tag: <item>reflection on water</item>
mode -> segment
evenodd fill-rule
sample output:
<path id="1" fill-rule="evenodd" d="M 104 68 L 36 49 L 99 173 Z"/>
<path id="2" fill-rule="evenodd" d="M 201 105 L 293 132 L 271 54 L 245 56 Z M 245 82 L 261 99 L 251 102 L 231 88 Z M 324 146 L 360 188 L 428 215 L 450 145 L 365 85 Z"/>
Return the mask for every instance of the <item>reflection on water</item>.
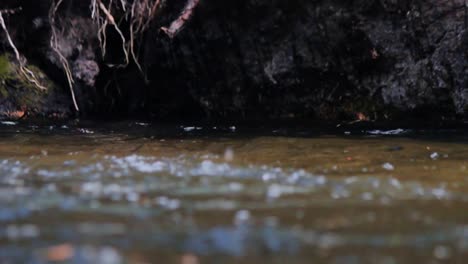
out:
<path id="1" fill-rule="evenodd" d="M 346 131 L 329 135 L 276 129 L 243 133 L 241 128 L 232 126 L 214 127 L 189 126 L 164 128 L 141 123 L 107 125 L 105 129 L 70 126 L 25 126 L 13 123 L 1 123 L 0 128 L 0 262 L 42 263 L 53 262 L 92 263 L 239 263 L 286 263 L 424 263 L 435 262 L 462 263 L 468 252 L 468 170 L 468 141 L 462 130 L 439 134 L 401 129 L 385 130 Z"/>

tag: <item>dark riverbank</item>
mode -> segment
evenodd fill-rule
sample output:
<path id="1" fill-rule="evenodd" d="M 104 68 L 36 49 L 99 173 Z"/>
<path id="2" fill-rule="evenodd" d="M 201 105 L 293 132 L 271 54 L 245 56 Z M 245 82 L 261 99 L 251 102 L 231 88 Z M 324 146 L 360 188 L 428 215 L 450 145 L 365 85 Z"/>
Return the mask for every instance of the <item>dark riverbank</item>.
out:
<path id="1" fill-rule="evenodd" d="M 108 68 L 109 63 L 120 63 L 123 57 L 118 35 L 110 27 L 107 31 L 109 39 L 106 56 L 102 58 L 97 35 L 98 29 L 91 18 L 89 4 L 85 1 L 66 1 L 57 11 L 55 24 L 59 27 L 59 48 L 68 62 L 75 81 L 74 89 L 80 110 L 79 114 L 75 113 L 62 65 L 50 47 L 51 25 L 49 13 L 52 2 L 47 0 L 35 1 L 2 1 L 0 9 L 19 10 L 11 14 L 4 15 L 8 29 L 20 51 L 48 81 L 48 87 L 55 87 L 47 93 L 25 88 L 19 77 L 5 77 L 0 68 L 0 115 L 7 118 L 17 118 L 23 112 L 31 116 L 62 118 L 78 116 L 91 118 L 134 117 L 171 120 L 183 118 L 221 120 L 255 120 L 299 118 L 334 121 L 359 119 L 363 120 L 398 121 L 409 118 L 423 120 L 462 120 L 467 118 L 468 93 L 466 9 L 462 0 L 448 1 L 429 0 L 369 1 L 266 1 L 202 0 L 181 32 L 171 39 L 159 29 L 168 25 L 184 10 L 185 0 L 169 1 L 162 7 L 146 32 L 135 43 L 146 80 L 134 62 L 125 68 Z M 14 59 L 6 39 L 2 38 L 3 58 Z M 121 27 L 126 30 L 129 26 L 122 22 Z M 36 100 L 23 100 L 30 97 Z"/>

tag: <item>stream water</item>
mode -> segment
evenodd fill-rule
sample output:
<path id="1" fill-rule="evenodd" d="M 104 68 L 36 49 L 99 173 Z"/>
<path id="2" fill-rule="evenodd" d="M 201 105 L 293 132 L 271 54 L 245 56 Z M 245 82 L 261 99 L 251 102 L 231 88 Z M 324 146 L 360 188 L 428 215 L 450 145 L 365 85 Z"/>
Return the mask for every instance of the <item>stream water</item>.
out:
<path id="1" fill-rule="evenodd" d="M 162 126 L 133 122 L 109 124 L 45 125 L 32 125 L 1 122 L 0 127 L 0 263 L 179 263 L 183 264 L 218 263 L 464 263 L 468 256 L 468 134 L 465 130 L 412 130 L 406 129 L 378 130 L 322 131 L 311 129 L 292 129 L 268 128 L 252 130 L 233 126 Z"/>

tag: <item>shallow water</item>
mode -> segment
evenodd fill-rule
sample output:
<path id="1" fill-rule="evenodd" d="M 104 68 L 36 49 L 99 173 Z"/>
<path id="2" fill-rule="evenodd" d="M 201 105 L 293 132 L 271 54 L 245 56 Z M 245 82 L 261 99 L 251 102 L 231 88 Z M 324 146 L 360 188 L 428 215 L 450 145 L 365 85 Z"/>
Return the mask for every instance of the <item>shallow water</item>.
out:
<path id="1" fill-rule="evenodd" d="M 233 126 L 159 126 L 142 123 L 126 123 L 53 126 L 0 123 L 0 263 L 45 263 L 57 261 L 72 263 L 322 263 L 463 263 L 468 254 L 468 135 L 464 130 L 432 131 L 399 129 L 381 130 L 320 131 L 315 129 L 290 129 L 272 128 L 251 130 Z"/>

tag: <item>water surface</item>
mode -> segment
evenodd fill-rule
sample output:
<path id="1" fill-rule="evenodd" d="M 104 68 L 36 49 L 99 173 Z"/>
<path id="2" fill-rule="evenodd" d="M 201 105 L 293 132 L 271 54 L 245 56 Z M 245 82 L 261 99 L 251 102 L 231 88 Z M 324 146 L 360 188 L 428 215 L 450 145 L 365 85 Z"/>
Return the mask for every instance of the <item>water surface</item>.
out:
<path id="1" fill-rule="evenodd" d="M 329 130 L 269 128 L 252 130 L 234 126 L 162 126 L 133 122 L 111 124 L 37 125 L 7 123 L 0 124 L 0 263 L 184 263 L 462 263 L 468 255 L 468 135 L 464 130 L 443 131 L 399 129 L 377 130 Z"/>

